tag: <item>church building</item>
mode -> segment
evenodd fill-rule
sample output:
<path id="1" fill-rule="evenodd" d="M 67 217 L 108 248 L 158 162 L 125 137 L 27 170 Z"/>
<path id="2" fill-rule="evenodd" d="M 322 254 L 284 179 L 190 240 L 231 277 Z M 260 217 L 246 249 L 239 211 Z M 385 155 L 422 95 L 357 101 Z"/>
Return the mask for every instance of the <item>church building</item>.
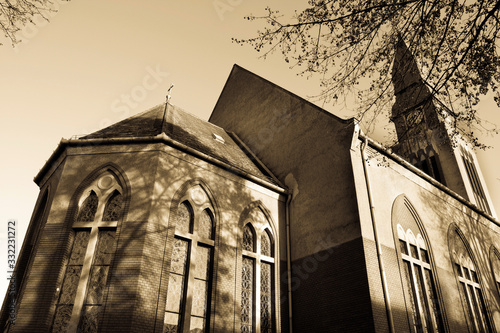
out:
<path id="1" fill-rule="evenodd" d="M 0 315 L 3 332 L 291 332 L 500 332 L 500 225 L 474 153 L 465 140 L 450 137 L 446 106 L 433 97 L 407 47 L 399 43 L 392 73 L 396 100 L 391 113 L 398 137 L 398 144 L 387 149 L 361 132 L 355 118 L 342 119 L 235 64 L 207 123 L 167 102 L 78 139 L 63 139 L 34 179 L 40 192 Z"/>

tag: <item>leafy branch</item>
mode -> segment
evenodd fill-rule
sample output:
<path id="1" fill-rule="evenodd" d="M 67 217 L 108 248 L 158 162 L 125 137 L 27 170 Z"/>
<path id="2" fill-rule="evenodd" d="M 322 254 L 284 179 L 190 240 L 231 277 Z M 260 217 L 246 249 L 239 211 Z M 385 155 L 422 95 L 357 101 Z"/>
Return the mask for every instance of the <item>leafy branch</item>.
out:
<path id="1" fill-rule="evenodd" d="M 358 100 L 358 116 L 362 117 L 367 113 L 372 113 L 376 116 L 387 113 L 393 97 L 390 70 L 392 66 L 398 41 L 404 40 L 410 52 L 417 60 L 425 81 L 431 88 L 432 97 L 445 101 L 455 130 L 470 138 L 472 142 L 478 142 L 473 129 L 484 129 L 484 124 L 479 117 L 476 109 L 481 97 L 492 91 L 495 100 L 500 108 L 500 60 L 496 45 L 498 40 L 500 24 L 500 0 L 482 0 L 478 1 L 456 0 L 395 0 L 390 2 L 383 0 L 310 0 L 308 7 L 289 18 L 282 17 L 279 11 L 266 8 L 265 15 L 245 17 L 251 21 L 264 21 L 264 29 L 257 32 L 255 37 L 247 39 L 232 38 L 234 42 L 251 46 L 265 57 L 277 51 L 301 75 L 318 75 L 321 81 L 321 91 L 316 98 L 335 104 L 339 96 L 353 94 Z M 485 131 L 496 131 L 496 127 L 490 125 Z"/>

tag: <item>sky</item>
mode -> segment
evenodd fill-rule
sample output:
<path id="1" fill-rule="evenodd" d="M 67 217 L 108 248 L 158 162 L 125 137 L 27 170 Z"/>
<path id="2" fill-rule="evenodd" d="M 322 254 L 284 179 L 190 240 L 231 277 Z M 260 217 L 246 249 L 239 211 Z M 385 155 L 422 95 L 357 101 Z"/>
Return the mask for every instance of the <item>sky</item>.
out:
<path id="1" fill-rule="evenodd" d="M 298 76 L 278 54 L 264 59 L 249 46 L 241 46 L 231 42 L 231 37 L 242 38 L 254 36 L 261 23 L 244 20 L 244 16 L 251 14 L 262 15 L 266 6 L 279 9 L 286 15 L 307 5 L 306 0 L 207 0 L 203 1 L 129 0 L 116 1 L 78 0 L 53 0 L 58 11 L 50 14 L 50 22 L 39 19 L 27 26 L 18 35 L 22 42 L 13 47 L 5 39 L 0 47 L 0 147 L 2 156 L 0 178 L 0 295 L 4 295 L 7 285 L 7 224 L 9 220 L 16 220 L 17 251 L 20 249 L 39 191 L 33 179 L 57 146 L 61 139 L 92 132 L 164 102 L 167 91 L 173 82 L 170 102 L 203 119 L 208 119 L 233 65 L 237 64 L 304 98 L 320 94 L 318 80 Z M 494 147 L 484 152 L 478 152 L 479 162 L 496 209 L 500 212 L 500 168 L 496 167 L 500 159 L 500 137 L 482 137 L 483 142 Z M 480 116 L 500 126 L 500 111 L 491 98 L 482 102 Z M 343 117 L 353 117 L 355 108 L 324 105 L 325 109 Z M 373 139 L 384 141 L 373 133 Z"/>

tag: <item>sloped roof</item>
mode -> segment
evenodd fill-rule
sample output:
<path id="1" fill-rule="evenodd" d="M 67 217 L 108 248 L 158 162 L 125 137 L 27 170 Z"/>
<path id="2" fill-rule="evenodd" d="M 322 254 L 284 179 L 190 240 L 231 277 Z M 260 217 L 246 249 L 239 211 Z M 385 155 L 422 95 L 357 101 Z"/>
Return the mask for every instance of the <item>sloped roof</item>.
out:
<path id="1" fill-rule="evenodd" d="M 206 121 L 200 119 L 171 104 L 160 104 L 150 109 L 80 138 L 81 139 L 142 137 L 152 137 L 164 133 L 171 139 L 216 159 L 231 165 L 244 172 L 278 185 L 273 176 L 264 168 L 262 163 L 256 159 L 252 153 L 248 151 L 232 133 L 228 133 L 222 128 Z"/>

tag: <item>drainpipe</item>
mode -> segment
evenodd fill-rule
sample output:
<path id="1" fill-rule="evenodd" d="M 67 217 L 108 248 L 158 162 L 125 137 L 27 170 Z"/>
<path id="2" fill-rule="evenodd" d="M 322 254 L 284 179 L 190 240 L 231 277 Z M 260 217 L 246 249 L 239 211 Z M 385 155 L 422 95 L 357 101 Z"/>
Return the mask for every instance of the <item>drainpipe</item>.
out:
<path id="1" fill-rule="evenodd" d="M 361 151 L 364 172 L 367 190 L 368 197 L 370 208 L 370 212 L 376 247 L 379 267 L 382 283 L 383 292 L 385 300 L 386 311 L 388 319 L 389 329 L 391 333 L 395 332 L 394 325 L 393 317 L 388 289 L 386 276 L 383 264 L 382 255 L 382 250 L 378 235 L 377 227 L 375 217 L 373 201 L 371 188 L 367 166 L 366 158 L 365 149 L 368 145 L 368 140 L 366 136 L 362 146 Z"/>
<path id="2" fill-rule="evenodd" d="M 286 243 L 287 261 L 287 265 L 288 299 L 288 303 L 289 325 L 289 333 L 293 333 L 292 324 L 292 295 L 291 284 L 292 286 L 291 277 L 291 254 L 290 245 L 291 241 L 290 236 L 290 205 L 292 197 L 293 192 L 290 192 L 287 198 L 285 211 L 286 227 Z"/>

